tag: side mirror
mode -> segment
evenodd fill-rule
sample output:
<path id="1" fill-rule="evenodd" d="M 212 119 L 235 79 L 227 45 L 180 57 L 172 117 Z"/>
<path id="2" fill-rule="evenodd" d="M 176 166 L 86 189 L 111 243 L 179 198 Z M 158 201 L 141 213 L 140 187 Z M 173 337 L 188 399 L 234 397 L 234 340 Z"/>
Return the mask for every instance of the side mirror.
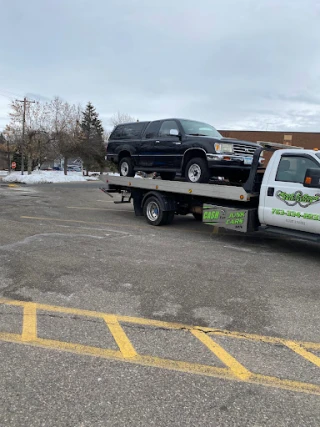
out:
<path id="1" fill-rule="evenodd" d="M 179 136 L 179 131 L 176 129 L 171 129 L 169 133 L 171 137 L 172 136 Z"/>
<path id="2" fill-rule="evenodd" d="M 307 169 L 305 176 L 304 183 L 304 187 L 311 188 L 320 188 L 320 168 L 309 168 L 311 169 Z"/>

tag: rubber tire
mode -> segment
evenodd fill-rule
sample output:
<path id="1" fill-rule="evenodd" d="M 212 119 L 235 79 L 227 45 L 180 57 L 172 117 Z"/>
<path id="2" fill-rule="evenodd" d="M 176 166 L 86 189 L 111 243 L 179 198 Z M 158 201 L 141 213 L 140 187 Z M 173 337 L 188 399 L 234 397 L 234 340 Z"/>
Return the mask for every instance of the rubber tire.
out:
<path id="1" fill-rule="evenodd" d="M 134 165 L 132 159 L 129 157 L 124 157 L 126 158 L 122 158 L 119 163 L 119 170 L 120 176 L 133 177 L 135 176 Z M 127 175 L 122 175 L 121 172 L 121 164 L 125 162 L 127 163 L 129 167 Z"/>
<path id="2" fill-rule="evenodd" d="M 162 180 L 166 180 L 173 181 L 175 179 L 176 173 L 174 172 L 161 172 L 159 173 Z"/>
<path id="3" fill-rule="evenodd" d="M 208 165 L 206 160 L 202 158 L 195 158 L 190 160 L 187 164 L 185 171 L 185 177 L 188 182 L 197 183 L 208 183 L 211 175 L 210 172 Z M 196 164 L 201 168 L 201 173 L 199 178 L 198 181 L 194 182 L 190 181 L 188 175 L 188 171 L 191 166 L 191 165 Z"/>
<path id="4" fill-rule="evenodd" d="M 167 223 L 168 217 L 168 213 L 170 212 L 164 211 L 162 210 L 161 205 L 159 201 L 156 197 L 152 196 L 148 198 L 147 199 L 143 206 L 143 214 L 146 220 L 150 225 L 157 226 L 165 225 Z M 158 206 L 159 211 L 159 215 L 157 219 L 154 221 L 152 221 L 148 218 L 147 213 L 147 208 L 149 203 L 152 203 L 150 202 L 155 202 Z"/>
<path id="5" fill-rule="evenodd" d="M 200 222 L 201 220 L 202 222 L 202 214 L 198 213 L 193 213 L 194 218 L 195 220 Z"/>
<path id="6" fill-rule="evenodd" d="M 173 222 L 175 214 L 175 212 L 173 211 L 169 211 L 165 212 L 165 213 L 167 217 L 167 218 L 163 224 L 161 225 L 169 225 Z"/>

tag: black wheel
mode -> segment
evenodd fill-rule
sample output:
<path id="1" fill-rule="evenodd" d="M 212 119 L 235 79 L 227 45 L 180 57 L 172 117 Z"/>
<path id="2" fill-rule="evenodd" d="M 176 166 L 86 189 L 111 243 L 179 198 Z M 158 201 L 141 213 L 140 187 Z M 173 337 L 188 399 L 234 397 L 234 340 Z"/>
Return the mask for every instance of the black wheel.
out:
<path id="1" fill-rule="evenodd" d="M 175 179 L 176 173 L 174 172 L 160 172 L 160 176 L 162 180 L 169 180 L 171 181 Z"/>
<path id="2" fill-rule="evenodd" d="M 119 172 L 121 176 L 134 177 L 135 175 L 134 167 L 132 159 L 130 157 L 126 157 L 122 159 L 121 159 L 119 163 Z"/>
<path id="3" fill-rule="evenodd" d="M 169 212 L 165 212 L 165 213 L 167 217 L 165 221 L 164 223 L 163 221 L 163 225 L 169 225 L 173 222 L 175 214 L 175 212 L 171 211 L 167 211 Z"/>
<path id="4" fill-rule="evenodd" d="M 171 213 L 162 210 L 159 200 L 156 197 L 152 196 L 148 198 L 144 204 L 143 209 L 143 213 L 148 223 L 155 226 L 158 226 L 166 224 L 168 220 L 168 213 Z"/>
<path id="5" fill-rule="evenodd" d="M 198 213 L 193 213 L 193 215 L 196 221 L 202 221 L 202 214 Z"/>
<path id="6" fill-rule="evenodd" d="M 185 176 L 187 181 L 194 183 L 206 183 L 209 181 L 210 177 L 210 171 L 206 160 L 202 158 L 195 158 L 190 160 L 187 164 L 185 172 Z"/>

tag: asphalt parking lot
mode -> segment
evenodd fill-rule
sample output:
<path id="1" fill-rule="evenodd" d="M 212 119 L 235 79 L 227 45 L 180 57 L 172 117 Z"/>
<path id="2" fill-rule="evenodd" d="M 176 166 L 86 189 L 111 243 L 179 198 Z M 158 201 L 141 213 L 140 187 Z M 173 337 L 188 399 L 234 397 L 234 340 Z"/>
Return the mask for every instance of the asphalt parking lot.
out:
<path id="1" fill-rule="evenodd" d="M 177 217 L 172 225 L 164 227 L 150 227 L 143 218 L 135 217 L 131 205 L 117 205 L 99 190 L 100 183 L 46 184 L 34 186 L 0 186 L 0 426 L 255 426 L 319 426 L 320 417 L 320 245 L 287 239 L 277 239 L 261 234 L 246 236 L 214 231 L 211 227 L 195 222 L 192 216 Z"/>

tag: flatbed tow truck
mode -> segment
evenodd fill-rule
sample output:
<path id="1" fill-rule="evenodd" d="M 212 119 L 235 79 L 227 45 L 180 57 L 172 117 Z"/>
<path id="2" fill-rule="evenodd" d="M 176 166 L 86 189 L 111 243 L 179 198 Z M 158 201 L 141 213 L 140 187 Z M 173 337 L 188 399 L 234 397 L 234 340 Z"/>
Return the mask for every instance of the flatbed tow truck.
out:
<path id="1" fill-rule="evenodd" d="M 185 182 L 145 178 L 133 178 L 116 176 L 102 175 L 101 179 L 106 185 L 101 190 L 113 198 L 113 193 L 121 193 L 121 200 L 114 203 L 133 203 L 134 211 L 137 216 L 144 216 L 149 224 L 156 226 L 171 224 L 175 215 L 193 214 L 195 219 L 209 225 L 246 233 L 262 230 L 279 235 L 320 242 L 320 153 L 317 149 L 311 150 L 306 150 L 299 147 L 291 147 L 281 144 L 259 142 L 260 146 L 255 151 L 248 180 L 241 186 L 211 183 L 205 184 L 196 184 Z M 264 151 L 273 153 L 265 170 L 261 168 L 260 159 Z"/>

